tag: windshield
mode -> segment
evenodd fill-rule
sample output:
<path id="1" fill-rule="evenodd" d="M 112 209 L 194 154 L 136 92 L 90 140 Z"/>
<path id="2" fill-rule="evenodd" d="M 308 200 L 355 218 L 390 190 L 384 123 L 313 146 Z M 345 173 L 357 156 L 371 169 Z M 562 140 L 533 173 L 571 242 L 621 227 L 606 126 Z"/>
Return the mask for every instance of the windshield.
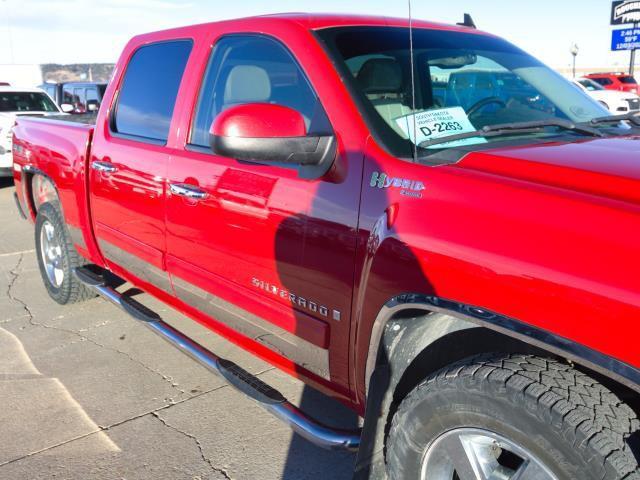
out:
<path id="1" fill-rule="evenodd" d="M 607 114 L 606 110 L 583 91 L 526 53 L 502 39 L 482 34 L 451 31 L 419 29 L 413 29 L 413 60 L 410 55 L 409 29 L 397 27 L 342 27 L 323 30 L 319 32 L 376 137 L 396 156 L 411 156 L 416 145 L 451 134 L 470 132 L 488 126 L 518 122 L 560 119 L 572 122 L 584 122 Z M 476 137 L 465 140 L 436 145 L 437 149 L 499 141 L 498 137 L 489 139 Z M 417 155 L 426 155 L 430 150 L 417 148 Z"/>
<path id="2" fill-rule="evenodd" d="M 632 76 L 620 76 L 619 78 L 620 82 L 627 84 L 635 84 L 637 83 L 634 77 Z"/>
<path id="3" fill-rule="evenodd" d="M 58 109 L 51 99 L 44 92 L 0 92 L 0 112 L 27 112 L 31 111 L 46 112 L 58 112 Z"/>
<path id="4" fill-rule="evenodd" d="M 592 80 L 585 78 L 583 78 L 578 80 L 579 83 L 589 91 L 598 91 L 605 90 L 603 86 Z"/>

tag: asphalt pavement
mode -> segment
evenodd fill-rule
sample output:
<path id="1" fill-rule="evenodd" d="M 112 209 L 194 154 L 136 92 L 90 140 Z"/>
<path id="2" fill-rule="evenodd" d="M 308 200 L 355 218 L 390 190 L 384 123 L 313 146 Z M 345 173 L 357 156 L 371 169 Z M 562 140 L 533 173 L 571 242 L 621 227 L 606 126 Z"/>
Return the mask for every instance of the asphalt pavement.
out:
<path id="1" fill-rule="evenodd" d="M 0 179 L 0 376 L 0 479 L 155 479 L 262 479 L 350 479 L 355 456 L 347 453 L 325 451 L 310 444 L 216 376 L 164 342 L 152 332 L 101 298 L 69 306 L 60 306 L 49 298 L 42 284 L 35 255 L 33 226 L 19 217 L 12 198 L 14 189 L 11 182 Z M 218 354 L 232 360 L 283 392 L 289 399 L 326 423 L 347 428 L 358 422 L 353 412 L 238 348 L 221 337 L 144 294 L 140 301 L 155 309 L 164 319 Z"/>

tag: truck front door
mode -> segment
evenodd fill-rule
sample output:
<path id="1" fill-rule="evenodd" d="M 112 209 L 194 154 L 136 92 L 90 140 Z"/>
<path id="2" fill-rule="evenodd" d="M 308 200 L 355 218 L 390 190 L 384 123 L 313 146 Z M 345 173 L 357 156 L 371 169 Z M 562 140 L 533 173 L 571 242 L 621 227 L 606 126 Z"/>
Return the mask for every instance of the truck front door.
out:
<path id="1" fill-rule="evenodd" d="M 216 115 L 234 105 L 263 102 L 282 105 L 295 109 L 304 116 L 309 131 L 319 128 L 332 128 L 311 83 L 289 50 L 270 36 L 252 35 L 228 35 L 215 42 L 210 57 L 201 59 L 208 66 L 198 92 L 194 87 L 197 102 L 190 119 L 185 112 L 185 148 L 170 158 L 168 178 L 172 191 L 167 197 L 167 264 L 177 297 L 211 317 L 213 321 L 239 332 L 291 362 L 301 371 L 347 386 L 349 326 L 362 156 L 356 154 L 347 175 L 339 179 L 302 180 L 295 169 L 246 163 L 213 154 L 209 147 L 209 128 Z"/>

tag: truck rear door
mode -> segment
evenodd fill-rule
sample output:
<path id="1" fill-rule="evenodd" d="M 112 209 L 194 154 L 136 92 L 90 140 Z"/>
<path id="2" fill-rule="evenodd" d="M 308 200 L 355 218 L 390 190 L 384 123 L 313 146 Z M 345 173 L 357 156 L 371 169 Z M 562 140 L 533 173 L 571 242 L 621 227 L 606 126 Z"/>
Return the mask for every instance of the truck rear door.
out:
<path id="1" fill-rule="evenodd" d="M 145 45 L 132 52 L 124 73 L 119 79 L 119 84 L 107 118 L 96 129 L 90 165 L 90 197 L 94 230 L 101 252 L 112 268 L 118 267 L 171 294 L 171 286 L 164 268 L 165 240 L 165 181 L 168 158 L 167 142 L 170 135 L 172 117 L 179 87 L 192 46 L 191 40 L 176 40 Z"/>
<path id="2" fill-rule="evenodd" d="M 208 65 L 203 79 L 192 80 L 197 101 L 194 111 L 184 125 L 186 146 L 172 155 L 167 176 L 173 192 L 167 195 L 167 266 L 179 299 L 286 358 L 299 367 L 338 384 L 347 385 L 349 327 L 361 168 L 358 161 L 342 181 L 300 180 L 295 169 L 253 164 L 215 155 L 209 148 L 209 128 L 216 115 L 233 105 L 264 102 L 283 105 L 298 110 L 308 121 L 329 121 L 309 80 L 290 51 L 281 43 L 268 36 L 236 34 L 210 41 L 215 47 L 204 52 L 202 62 Z"/>

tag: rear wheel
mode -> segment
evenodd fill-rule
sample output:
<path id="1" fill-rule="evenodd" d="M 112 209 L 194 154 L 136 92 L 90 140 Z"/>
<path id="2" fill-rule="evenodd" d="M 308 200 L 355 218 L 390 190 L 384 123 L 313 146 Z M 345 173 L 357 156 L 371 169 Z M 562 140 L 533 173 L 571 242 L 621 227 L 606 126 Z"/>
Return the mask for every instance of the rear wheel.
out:
<path id="1" fill-rule="evenodd" d="M 609 390 L 588 376 L 559 361 L 526 355 L 493 354 L 477 357 L 445 368 L 423 381 L 402 401 L 393 419 L 388 438 L 387 455 L 389 475 L 392 479 L 451 480 L 500 480 L 640 479 L 635 440 L 640 428 L 640 423 L 634 412 Z"/>
<path id="2" fill-rule="evenodd" d="M 56 203 L 45 203 L 40 206 L 36 219 L 35 240 L 39 268 L 45 286 L 51 298 L 61 304 L 74 303 L 91 298 L 96 295 L 79 281 L 73 273 L 73 269 L 87 263 L 80 257 L 72 243 L 61 213 Z"/>

